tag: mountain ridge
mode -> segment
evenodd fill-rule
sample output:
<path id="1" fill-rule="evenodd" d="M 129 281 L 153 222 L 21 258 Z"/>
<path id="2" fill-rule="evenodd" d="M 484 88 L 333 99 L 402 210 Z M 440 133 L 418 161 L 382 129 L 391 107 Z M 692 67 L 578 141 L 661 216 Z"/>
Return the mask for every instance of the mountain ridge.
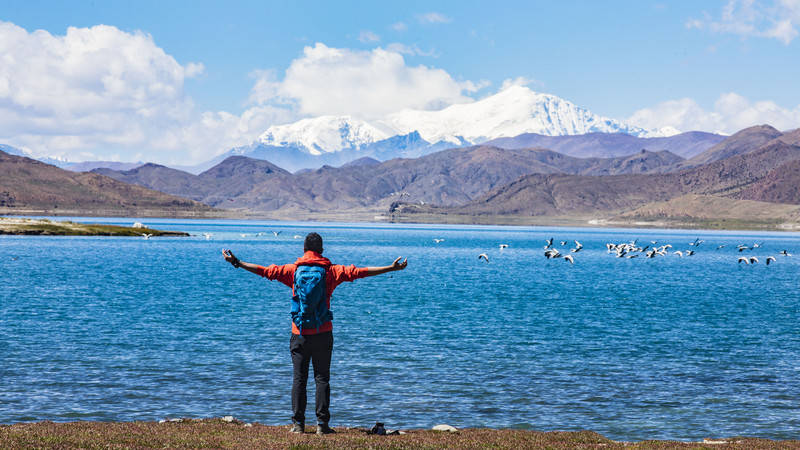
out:
<path id="1" fill-rule="evenodd" d="M 3 175 L 0 179 L 0 208 L 8 211 L 31 210 L 56 212 L 61 211 L 99 211 L 116 214 L 169 214 L 185 216 L 192 216 L 215 213 L 213 209 L 208 206 L 182 197 L 174 196 L 133 184 L 128 184 L 100 174 L 88 172 L 75 173 L 23 156 L 13 155 L 0 151 L 0 171 Z"/>

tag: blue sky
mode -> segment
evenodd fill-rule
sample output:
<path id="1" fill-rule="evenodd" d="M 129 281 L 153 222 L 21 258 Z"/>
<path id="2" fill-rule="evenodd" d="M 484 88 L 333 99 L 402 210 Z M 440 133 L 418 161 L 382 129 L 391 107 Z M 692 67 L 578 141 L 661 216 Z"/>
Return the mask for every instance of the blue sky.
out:
<path id="1" fill-rule="evenodd" d="M 602 115 L 650 127 L 671 126 L 729 133 L 756 123 L 771 123 L 783 129 L 800 127 L 800 0 L 677 2 L 487 2 L 483 1 L 419 2 L 110 1 L 72 2 L 6 0 L 0 12 L 0 57 L 10 62 L 0 67 L 0 142 L 73 159 L 160 159 L 164 162 L 201 160 L 252 139 L 270 125 L 328 112 L 377 115 L 388 111 L 367 107 L 355 84 L 352 104 L 332 104 L 323 100 L 325 81 L 319 61 L 335 54 L 354 71 L 394 80 L 374 89 L 391 91 L 410 77 L 441 88 L 441 97 L 408 98 L 409 104 L 389 102 L 388 107 L 430 108 L 495 94 L 506 80 L 515 79 L 536 91 L 554 94 Z M 342 75 L 331 85 L 346 92 L 352 87 L 335 83 L 360 83 Z M 111 49 L 104 57 L 87 57 L 86 47 Z M 68 27 L 85 31 L 76 39 L 66 39 Z M 42 57 L 23 62 L 22 47 Z M 56 85 L 50 96 L 36 93 Z M 304 92 L 316 93 L 317 98 L 303 98 Z M 2 77 L 10 81 L 4 93 Z"/>

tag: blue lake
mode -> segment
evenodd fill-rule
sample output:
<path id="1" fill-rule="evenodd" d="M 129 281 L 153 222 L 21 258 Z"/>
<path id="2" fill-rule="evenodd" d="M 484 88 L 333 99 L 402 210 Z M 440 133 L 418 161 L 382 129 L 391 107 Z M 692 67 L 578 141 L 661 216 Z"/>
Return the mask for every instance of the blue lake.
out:
<path id="1" fill-rule="evenodd" d="M 277 425 L 290 423 L 289 287 L 234 269 L 221 258 L 221 248 L 231 248 L 240 259 L 264 265 L 293 262 L 302 252 L 302 235 L 317 230 L 325 240 L 325 255 L 335 263 L 363 266 L 387 265 L 397 256 L 409 257 L 407 270 L 339 285 L 333 297 L 335 347 L 332 368 L 332 426 L 369 426 L 380 420 L 389 428 L 428 428 L 441 422 L 460 427 L 508 427 L 541 430 L 593 430 L 613 439 L 696 439 L 742 435 L 779 439 L 800 438 L 800 335 L 798 275 L 800 267 L 800 234 L 778 233 L 525 227 L 490 227 L 138 219 L 151 227 L 187 231 L 194 236 L 179 238 L 49 237 L 0 236 L 0 422 L 97 420 L 120 421 L 231 415 L 243 420 Z M 673 245 L 672 250 L 696 249 L 692 257 L 616 258 L 604 244 L 633 241 Z M 579 240 L 584 246 L 573 263 L 543 258 L 543 245 L 551 236 L 564 254 Z M 72 218 L 77 221 L 131 225 L 135 219 Z M 758 265 L 738 264 L 741 255 L 759 257 Z M 758 248 L 739 253 L 735 245 L 764 243 Z M 313 422 L 313 383 L 307 415 Z M 697 248 L 688 245 L 698 237 L 705 241 Z M 777 258 L 769 267 L 763 263 L 769 254 Z M 780 256 L 783 248 L 798 256 Z M 491 262 L 476 258 L 485 251 Z"/>

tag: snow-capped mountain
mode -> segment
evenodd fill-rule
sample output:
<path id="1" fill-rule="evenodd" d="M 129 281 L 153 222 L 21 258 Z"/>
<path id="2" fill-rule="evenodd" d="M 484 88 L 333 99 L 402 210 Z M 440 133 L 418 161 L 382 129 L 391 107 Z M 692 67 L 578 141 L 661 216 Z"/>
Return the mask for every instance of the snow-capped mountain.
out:
<path id="1" fill-rule="evenodd" d="M 496 138 L 516 136 L 525 133 L 534 133 L 547 136 L 577 135 L 596 132 L 607 133 L 623 133 L 639 137 L 662 137 L 680 133 L 674 129 L 648 130 L 595 114 L 570 102 L 553 95 L 534 92 L 525 86 L 512 86 L 496 94 L 472 103 L 452 105 L 439 111 L 419 111 L 407 110 L 390 115 L 384 123 L 402 134 L 416 129 L 425 140 L 432 142 L 446 141 L 456 143 L 463 139 L 473 144 Z"/>
<path id="2" fill-rule="evenodd" d="M 4 144 L 0 144 L 0 151 L 2 151 L 9 154 L 17 156 L 21 156 L 30 157 L 30 155 L 22 150 L 12 146 Z"/>
<path id="3" fill-rule="evenodd" d="M 326 116 L 304 119 L 290 124 L 273 126 L 266 130 L 251 147 L 290 148 L 312 155 L 319 155 L 347 150 L 362 150 L 368 146 L 394 137 L 417 133 L 428 145 L 447 144 L 454 146 L 471 145 L 502 137 L 511 137 L 526 133 L 535 133 L 548 136 L 577 135 L 595 132 L 610 133 L 623 133 L 639 137 L 661 137 L 679 134 L 678 130 L 670 127 L 659 130 L 648 130 L 598 115 L 554 95 L 538 93 L 522 86 L 512 86 L 492 96 L 470 103 L 453 105 L 438 111 L 405 110 L 388 116 L 384 119 L 370 122 L 349 116 Z"/>
<path id="4" fill-rule="evenodd" d="M 290 147 L 302 149 L 313 155 L 318 155 L 348 149 L 359 149 L 363 146 L 388 138 L 396 133 L 391 133 L 381 130 L 365 121 L 356 119 L 350 116 L 322 116 L 315 118 L 305 119 L 289 124 L 272 126 L 258 138 L 258 143 L 268 146 L 283 147 Z"/>

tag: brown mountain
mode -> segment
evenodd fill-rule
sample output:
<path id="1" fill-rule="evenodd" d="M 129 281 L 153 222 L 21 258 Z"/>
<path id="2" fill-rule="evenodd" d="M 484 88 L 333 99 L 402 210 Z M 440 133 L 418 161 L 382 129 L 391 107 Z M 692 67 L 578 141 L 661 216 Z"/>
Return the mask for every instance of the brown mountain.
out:
<path id="1" fill-rule="evenodd" d="M 779 221 L 796 222 L 800 217 L 800 206 L 795 205 L 746 200 L 740 200 L 716 196 L 709 196 L 694 194 L 688 194 L 662 202 L 652 202 L 636 209 L 623 213 L 619 217 L 623 219 L 644 220 L 676 219 L 705 220 L 729 220 L 757 222 L 774 222 Z"/>
<path id="2" fill-rule="evenodd" d="M 91 173 L 103 175 L 125 183 L 140 185 L 155 190 L 196 200 L 201 201 L 203 196 L 196 194 L 203 184 L 196 181 L 197 176 L 164 166 L 151 163 L 148 163 L 129 170 L 119 171 L 107 168 L 98 168 L 91 170 Z"/>
<path id="3" fill-rule="evenodd" d="M 612 212 L 635 208 L 651 202 L 664 201 L 690 193 L 753 200 L 762 200 L 770 197 L 790 199 L 794 194 L 791 186 L 797 186 L 796 176 L 793 172 L 795 162 L 800 160 L 800 146 L 790 145 L 775 139 L 756 150 L 717 161 L 677 173 L 638 175 L 621 175 L 596 177 L 561 175 L 528 175 L 508 185 L 497 188 L 471 202 L 452 210 L 457 213 L 472 214 L 562 215 L 575 213 Z"/>
<path id="4" fill-rule="evenodd" d="M 793 130 L 784 133 L 779 137 L 777 139 L 785 143 L 792 145 L 800 145 L 800 128 Z"/>
<path id="5" fill-rule="evenodd" d="M 724 140 L 726 136 L 696 131 L 692 131 L 669 137 L 653 138 L 641 138 L 622 133 L 589 133 L 581 135 L 553 136 L 548 136 L 532 133 L 527 133 L 514 137 L 493 139 L 483 144 L 510 149 L 533 148 L 546 148 L 567 155 L 580 158 L 595 157 L 605 158 L 626 156 L 638 152 L 643 149 L 654 151 L 666 150 L 683 158 L 689 158 L 706 150 Z"/>
<path id="6" fill-rule="evenodd" d="M 288 172 L 266 161 L 253 159 L 241 156 L 231 156 L 212 168 L 198 175 L 151 163 L 126 171 L 118 171 L 102 168 L 91 172 L 108 176 L 117 180 L 192 199 L 213 206 L 221 205 L 230 199 L 248 192 L 252 187 L 268 180 L 273 177 L 290 177 Z"/>
<path id="7" fill-rule="evenodd" d="M 683 162 L 676 166 L 678 170 L 701 165 L 756 150 L 770 141 L 783 135 L 776 129 L 768 125 L 760 125 L 747 128 L 738 132 L 703 152 Z"/>
<path id="8" fill-rule="evenodd" d="M 646 150 L 641 151 L 630 155 L 614 158 L 588 158 L 580 160 L 588 165 L 578 170 L 564 170 L 565 172 L 583 175 L 608 175 L 631 174 L 662 173 L 670 171 L 677 164 L 683 161 L 683 158 L 665 150 L 654 152 Z"/>
<path id="9" fill-rule="evenodd" d="M 741 191 L 767 175 L 772 170 L 787 162 L 800 159 L 800 146 L 789 145 L 779 140 L 772 140 L 757 150 L 720 160 L 698 167 L 677 173 L 680 183 L 688 188 L 693 193 L 734 197 L 741 197 Z"/>
<path id="10" fill-rule="evenodd" d="M 62 211 L 100 211 L 105 213 L 126 214 L 151 214 L 192 215 L 213 212 L 212 208 L 194 201 L 126 183 L 96 173 L 75 173 L 25 157 L 11 155 L 0 151 L 0 207 L 9 212 L 16 210 L 45 210 L 53 212 Z"/>
<path id="11" fill-rule="evenodd" d="M 153 164 L 147 164 L 132 170 L 119 172 L 103 168 L 95 171 L 125 182 L 132 183 L 197 200 L 210 205 L 229 208 L 271 211 L 278 209 L 316 211 L 354 208 L 385 207 L 394 202 L 401 200 L 450 206 L 465 203 L 495 187 L 505 184 L 529 173 L 567 173 L 596 175 L 630 173 L 651 173 L 665 170 L 682 159 L 666 151 L 656 152 L 643 151 L 619 158 L 575 158 L 544 149 L 526 149 L 508 150 L 487 146 L 446 150 L 415 159 L 398 159 L 382 162 L 365 159 L 336 168 L 330 166 L 292 174 L 266 161 L 233 155 L 199 176 Z"/>
<path id="12" fill-rule="evenodd" d="M 455 208 L 454 212 L 462 214 L 481 214 L 502 215 L 509 214 L 531 216 L 546 215 L 551 216 L 600 211 L 616 211 L 632 208 L 655 200 L 666 200 L 675 196 L 680 189 L 674 182 L 673 175 L 624 175 L 602 176 L 548 175 L 533 174 L 522 178 L 508 185 L 500 187 L 465 205 Z"/>
<path id="13" fill-rule="evenodd" d="M 737 197 L 743 199 L 753 200 L 776 203 L 791 204 L 800 204 L 800 160 L 794 160 L 783 164 L 771 171 L 764 177 L 741 191 Z"/>

